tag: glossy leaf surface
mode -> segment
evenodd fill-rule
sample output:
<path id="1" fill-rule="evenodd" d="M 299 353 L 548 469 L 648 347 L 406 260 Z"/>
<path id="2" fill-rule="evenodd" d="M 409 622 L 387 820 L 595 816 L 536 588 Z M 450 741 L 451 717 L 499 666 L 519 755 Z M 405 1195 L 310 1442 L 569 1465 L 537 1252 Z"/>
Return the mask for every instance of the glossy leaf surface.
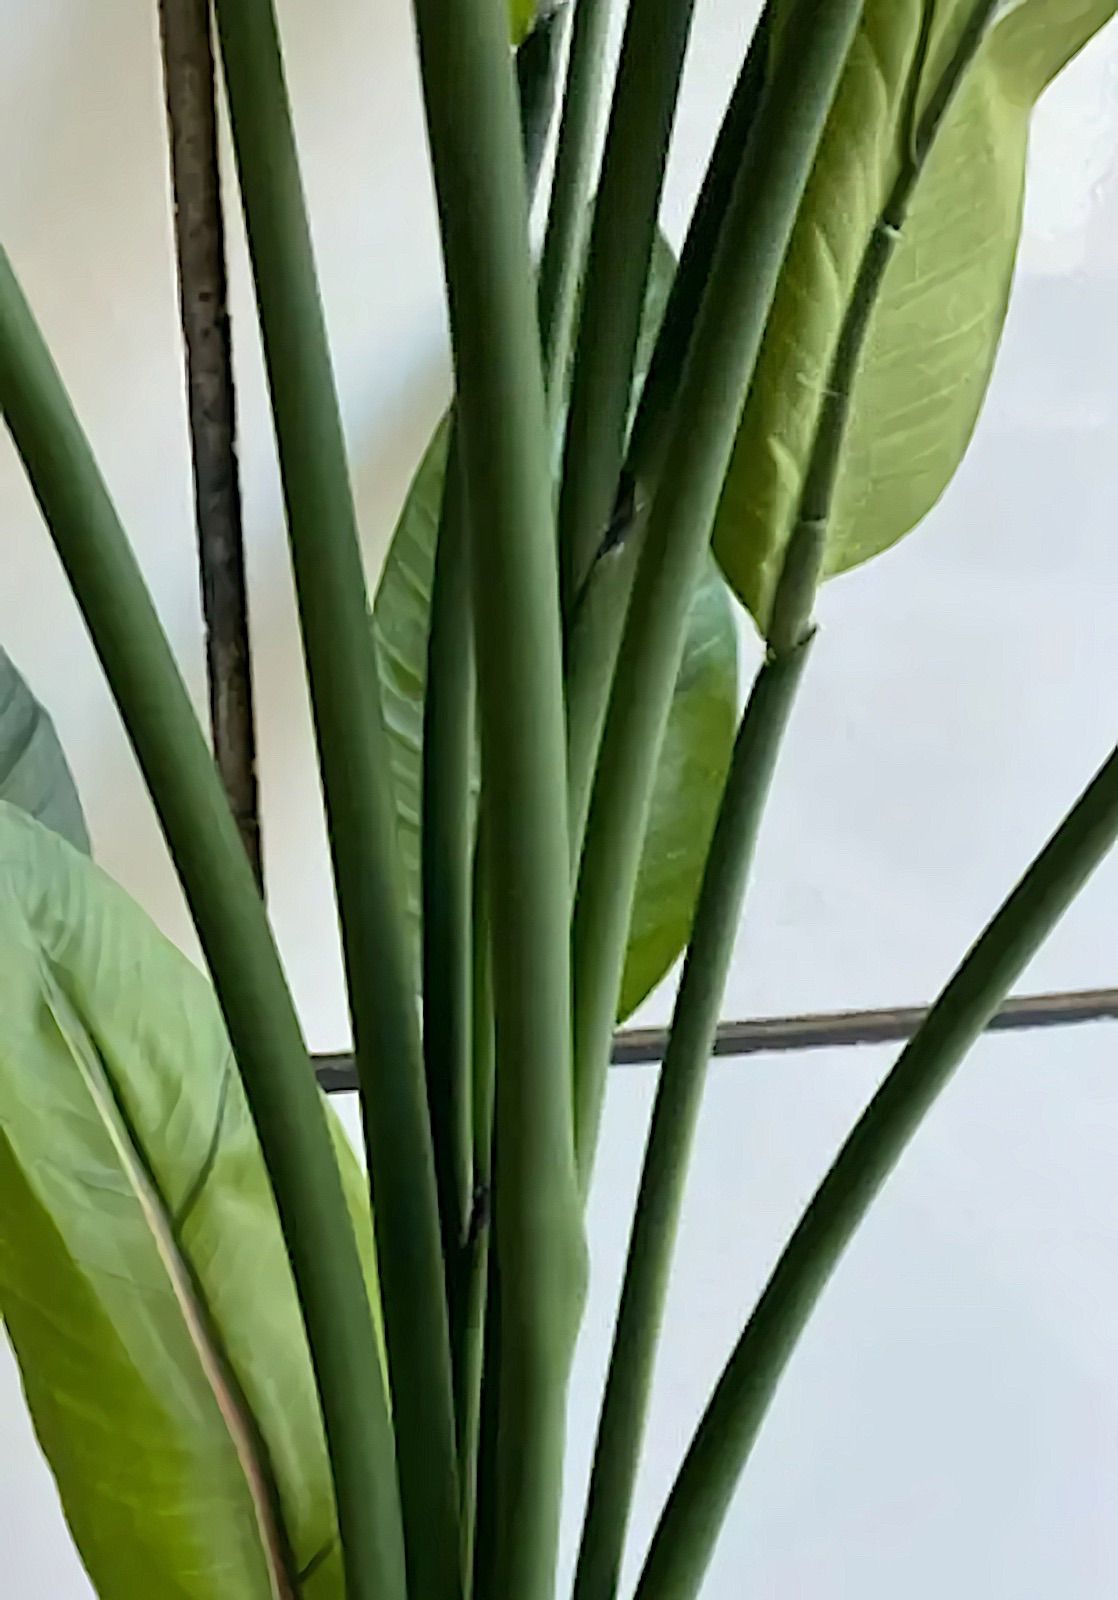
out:
<path id="1" fill-rule="evenodd" d="M 924 168 L 874 311 L 856 382 L 828 540 L 825 574 L 841 573 L 893 545 L 922 519 L 944 491 L 967 448 L 987 388 L 1006 312 L 1021 219 L 1030 111 L 1045 85 L 1116 10 L 1112 0 L 1011 0 L 1000 9 L 951 107 Z M 926 53 L 920 43 L 926 0 L 868 0 L 785 261 L 717 519 L 714 548 L 730 581 L 763 630 L 811 450 L 829 366 L 863 249 L 899 170 L 915 107 L 924 107 L 975 0 L 927 0 L 934 12 Z"/>
<path id="2" fill-rule="evenodd" d="M 141 910 L 90 862 L 10 806 L 0 804 L 0 1309 L 18 1360 L 36 1431 L 56 1478 L 71 1530 L 101 1600 L 265 1600 L 301 1594 L 305 1600 L 344 1600 L 333 1499 L 311 1366 L 274 1203 L 217 1005 L 206 978 L 158 933 Z M 366 1261 L 373 1259 L 364 1181 L 340 1132 L 339 1157 Z"/>

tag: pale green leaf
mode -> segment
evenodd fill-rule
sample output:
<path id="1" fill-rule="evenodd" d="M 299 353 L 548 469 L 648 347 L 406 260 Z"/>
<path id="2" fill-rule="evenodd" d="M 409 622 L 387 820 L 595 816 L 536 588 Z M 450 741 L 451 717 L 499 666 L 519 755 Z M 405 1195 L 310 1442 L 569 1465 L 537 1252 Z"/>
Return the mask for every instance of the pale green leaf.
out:
<path id="1" fill-rule="evenodd" d="M 619 1015 L 622 1021 L 666 972 L 687 941 L 706 852 L 733 741 L 737 692 L 737 644 L 731 600 L 712 563 L 696 594 L 654 790 L 633 911 Z M 447 417 L 442 418 L 413 479 L 395 531 L 377 593 L 373 618 L 385 718 L 389 735 L 408 908 L 417 943 L 420 917 L 420 805 L 423 707 L 431 590 L 447 448 Z M 675 267 L 667 242 L 658 239 L 654 255 L 638 352 L 635 390 L 644 379 Z"/>
<path id="2" fill-rule="evenodd" d="M 520 44 L 531 29 L 535 21 L 537 13 L 537 0 L 508 0 L 510 31 L 510 37 L 514 45 Z"/>
<path id="3" fill-rule="evenodd" d="M 77 848 L 88 854 L 89 838 L 72 774 L 50 717 L 32 693 L 8 655 L 0 647 L 0 800 L 9 802 L 68 839 Z"/>
<path id="4" fill-rule="evenodd" d="M 102 1600 L 292 1600 L 306 1571 L 305 1600 L 344 1600 L 332 1491 L 313 1378 L 290 1271 L 263 1162 L 211 986 L 118 887 L 68 845 L 8 805 L 0 804 L 0 1309 L 19 1363 L 30 1410 L 80 1553 Z M 371 1260 L 371 1231 L 363 1179 L 339 1132 L 343 1174 L 366 1260 Z"/>
<path id="5" fill-rule="evenodd" d="M 841 572 L 888 548 L 914 527 L 941 496 L 967 448 L 985 393 L 1003 325 L 1020 227 L 1029 116 L 1041 89 L 1115 11 L 1115 0 L 1018 0 L 1000 10 L 945 120 L 916 190 L 902 237 L 885 276 L 857 377 L 826 552 L 826 573 Z M 832 356 L 863 248 L 899 169 L 910 121 L 907 98 L 918 49 L 924 0 L 868 0 L 786 257 L 718 514 L 714 546 L 726 574 L 763 629 L 805 473 Z M 919 81 L 922 104 L 975 0 L 926 0 L 936 8 L 930 46 Z"/>

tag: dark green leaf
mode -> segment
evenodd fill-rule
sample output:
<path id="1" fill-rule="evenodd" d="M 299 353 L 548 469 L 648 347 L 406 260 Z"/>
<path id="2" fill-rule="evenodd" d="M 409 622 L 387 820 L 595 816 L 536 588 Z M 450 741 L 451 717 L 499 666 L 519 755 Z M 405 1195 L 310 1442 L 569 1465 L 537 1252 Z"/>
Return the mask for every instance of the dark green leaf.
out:
<path id="1" fill-rule="evenodd" d="M 1020 223 L 1030 110 L 1046 84 L 1115 11 L 1115 0 L 1006 0 L 961 87 L 925 166 L 873 315 L 857 379 L 827 547 L 825 571 L 838 574 L 887 548 L 913 528 L 941 496 L 965 452 L 986 391 L 1007 307 Z M 929 48 L 919 80 L 919 105 L 923 106 L 975 0 L 868 0 L 785 262 L 716 523 L 715 551 L 732 585 L 764 629 L 811 448 L 830 363 L 863 248 L 898 171 L 911 121 L 909 91 L 926 2 L 935 8 Z"/>
<path id="2" fill-rule="evenodd" d="M 83 852 L 89 854 L 89 839 L 75 784 L 52 721 L 5 652 L 0 647 L 0 798 L 24 811 L 58 833 Z"/>
<path id="3" fill-rule="evenodd" d="M 344 1600 L 332 1491 L 312 1374 L 278 1218 L 216 1002 L 207 981 L 94 865 L 9 805 L 0 804 L 0 1308 L 20 1365 L 31 1413 L 83 1560 L 102 1600 L 271 1600 L 298 1595 L 297 1575 L 314 1565 L 303 1600 Z M 338 1133 L 338 1151 L 366 1261 L 371 1261 L 371 1226 L 357 1162 Z"/>
<path id="4" fill-rule="evenodd" d="M 667 971 L 686 942 L 714 817 L 733 742 L 737 689 L 736 633 L 729 594 L 712 565 L 696 596 L 652 804 L 633 913 L 619 1019 L 623 1019 Z M 447 444 L 447 418 L 442 418 L 413 479 L 391 543 L 372 612 L 384 709 L 389 732 L 409 909 L 417 938 L 420 914 L 420 798 L 423 708 L 430 601 Z M 637 386 L 643 381 L 675 267 L 670 249 L 661 238 L 655 248 L 638 355 Z"/>

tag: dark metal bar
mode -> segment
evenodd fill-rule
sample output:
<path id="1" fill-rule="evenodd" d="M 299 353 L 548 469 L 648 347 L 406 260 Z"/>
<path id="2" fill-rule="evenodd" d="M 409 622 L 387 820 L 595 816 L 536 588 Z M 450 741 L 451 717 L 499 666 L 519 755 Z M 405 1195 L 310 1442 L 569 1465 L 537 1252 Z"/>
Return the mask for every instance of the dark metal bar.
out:
<path id="1" fill-rule="evenodd" d="M 209 0 L 160 0 L 159 9 L 168 126 L 181 316 L 185 346 L 188 404 L 213 746 L 216 762 L 258 884 L 263 879 L 255 759 L 255 741 L 233 379 L 215 105 L 215 80 Z"/>
<path id="2" fill-rule="evenodd" d="M 914 1033 L 927 1014 L 924 1006 L 809 1014 L 725 1022 L 719 1026 L 712 1054 L 717 1057 L 738 1057 L 905 1041 Z M 1118 987 L 1025 996 L 1010 999 L 992 1019 L 987 1031 L 1020 1031 L 1057 1027 L 1102 1020 L 1118 1020 Z M 618 1031 L 614 1039 L 612 1058 L 613 1065 L 639 1065 L 659 1062 L 667 1043 L 666 1028 L 641 1028 Z M 315 1057 L 318 1080 L 327 1093 L 343 1092 L 357 1088 L 351 1055 L 332 1054 Z"/>

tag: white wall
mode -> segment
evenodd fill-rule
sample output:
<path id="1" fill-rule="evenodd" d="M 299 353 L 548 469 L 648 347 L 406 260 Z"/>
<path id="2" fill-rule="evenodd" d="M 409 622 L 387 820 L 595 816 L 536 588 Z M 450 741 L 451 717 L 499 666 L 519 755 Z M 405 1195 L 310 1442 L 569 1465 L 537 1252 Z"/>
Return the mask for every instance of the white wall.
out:
<path id="1" fill-rule="evenodd" d="M 821 636 L 768 823 L 750 922 L 740 942 L 726 1011 L 741 1014 L 925 999 L 1112 742 L 1118 596 L 1118 397 L 1117 34 L 1111 29 L 1040 108 L 1022 266 L 990 401 L 973 450 L 946 500 L 904 547 L 827 591 Z M 1113 1183 L 1118 1143 L 1115 1031 L 1104 1026 L 985 1041 L 933 1119 L 844 1265 L 790 1373 L 748 1474 L 708 1588 L 711 1598 L 948 1594 L 1095 1600 L 1118 1584 L 1118 1543 L 1109 1494 L 1118 1470 L 1118 1388 L 1113 1359 L 1118 1263 Z M 196 694 L 203 682 L 152 4 L 2 0 L 0 228 L 76 398 Z M 285 0 L 281 12 L 363 526 L 375 560 L 446 387 L 438 263 L 406 0 Z M 712 1075 L 635 1532 L 643 1540 L 701 1402 L 789 1224 L 889 1055 L 867 1050 L 719 1065 Z M 259 361 L 239 233 L 233 271 L 271 899 L 279 934 L 312 1044 L 337 1047 L 346 1037 L 334 926 Z M 7 444 L 0 448 L 0 636 L 54 711 L 86 798 L 100 859 L 189 950 L 193 942 L 171 870 L 93 659 Z M 571 1541 L 652 1078 L 639 1069 L 615 1074 L 593 1207 L 594 1291 L 572 1397 Z M 0 1558 L 15 1594 L 77 1600 L 87 1595 L 7 1366 L 0 1366 Z M 734 0 L 702 0 L 667 211 L 678 229 L 732 72 L 742 9 Z M 1116 982 L 1118 861 L 1097 878 L 1028 975 L 1035 988 Z"/>

